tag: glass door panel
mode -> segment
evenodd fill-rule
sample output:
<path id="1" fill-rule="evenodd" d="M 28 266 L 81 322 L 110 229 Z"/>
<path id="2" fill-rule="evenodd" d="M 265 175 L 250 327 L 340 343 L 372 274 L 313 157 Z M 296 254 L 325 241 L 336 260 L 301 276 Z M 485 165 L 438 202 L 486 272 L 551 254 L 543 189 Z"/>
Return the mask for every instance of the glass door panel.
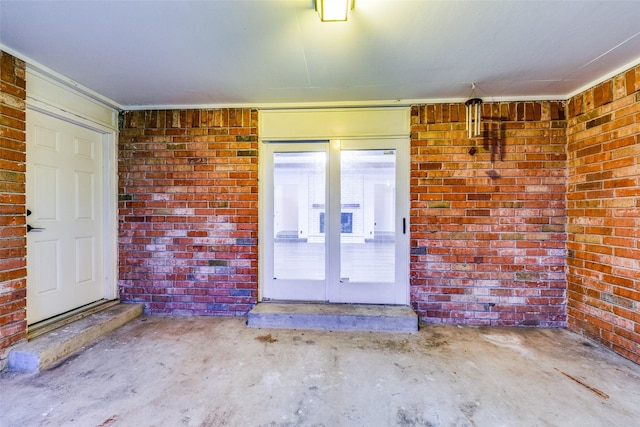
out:
<path id="1" fill-rule="evenodd" d="M 331 205 L 337 226 L 332 229 L 329 251 L 329 272 L 328 289 L 329 300 L 333 302 L 379 304 L 409 304 L 408 267 L 409 242 L 408 227 L 409 195 L 409 141 L 405 139 L 349 139 L 340 141 L 338 155 L 334 157 L 338 167 L 330 168 L 334 185 L 330 189 L 339 188 L 336 202 Z"/>
<path id="2" fill-rule="evenodd" d="M 324 229 L 327 225 L 325 215 L 328 202 L 328 141 L 303 142 L 265 143 L 260 154 L 262 165 L 260 172 L 261 199 L 259 252 L 260 277 L 263 300 L 326 301 L 328 269 L 327 257 L 328 245 Z"/>
<path id="3" fill-rule="evenodd" d="M 340 282 L 394 283 L 396 278 L 395 256 L 396 240 L 396 152 L 392 149 L 384 150 L 342 150 L 340 154 L 341 209 L 340 220 Z"/>
<path id="4" fill-rule="evenodd" d="M 325 256 L 325 237 L 324 233 L 325 223 L 326 179 L 326 152 L 275 152 L 273 156 L 273 264 L 273 276 L 275 280 L 324 280 L 326 275 Z"/>

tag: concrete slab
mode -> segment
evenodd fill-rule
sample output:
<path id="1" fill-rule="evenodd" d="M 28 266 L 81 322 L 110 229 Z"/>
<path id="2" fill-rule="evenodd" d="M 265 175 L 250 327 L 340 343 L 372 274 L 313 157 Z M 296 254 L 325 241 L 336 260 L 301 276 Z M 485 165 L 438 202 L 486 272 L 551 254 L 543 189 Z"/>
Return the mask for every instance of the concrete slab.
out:
<path id="1" fill-rule="evenodd" d="M 0 426 L 263 426 L 268 427 L 319 426 L 456 426 L 463 427 L 536 426 L 591 427 L 640 425 L 640 367 L 621 357 L 566 330 L 461 327 L 423 324 L 417 334 L 246 328 L 244 318 L 174 318 L 141 316 L 120 328 L 55 367 L 36 374 L 7 372 L 0 375 Z"/>
<path id="2" fill-rule="evenodd" d="M 59 362 L 85 346 L 91 344 L 110 332 L 142 314 L 144 309 L 142 304 L 117 304 L 97 312 L 56 329 L 51 330 L 44 334 L 12 349 L 9 354 L 8 367 L 11 370 L 25 372 L 37 372 L 47 368 Z"/>
<path id="3" fill-rule="evenodd" d="M 263 327 L 293 329 L 308 329 L 354 331 L 379 331 L 413 333 L 418 331 L 418 319 L 416 313 L 408 306 L 344 304 L 290 303 L 269 303 L 258 303 L 248 314 L 247 325 L 251 327 Z"/>
<path id="4" fill-rule="evenodd" d="M 45 320 L 34 325 L 30 325 L 28 329 L 28 340 L 32 340 L 53 330 L 82 319 L 100 311 L 107 309 L 115 305 L 121 304 L 119 300 L 102 300 L 91 304 L 84 306 L 58 317 Z"/>

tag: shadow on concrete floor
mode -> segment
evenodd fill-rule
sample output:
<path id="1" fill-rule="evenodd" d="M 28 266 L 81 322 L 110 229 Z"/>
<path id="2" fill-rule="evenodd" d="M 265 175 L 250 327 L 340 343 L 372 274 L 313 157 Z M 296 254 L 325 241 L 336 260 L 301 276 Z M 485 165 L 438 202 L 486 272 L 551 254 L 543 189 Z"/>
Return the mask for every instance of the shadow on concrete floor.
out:
<path id="1" fill-rule="evenodd" d="M 0 425 L 7 426 L 328 426 L 640 426 L 640 367 L 566 330 L 493 328 L 422 325 L 418 334 L 255 329 L 246 328 L 245 319 L 142 317 L 132 322 L 52 369 L 33 375 L 6 372 L 0 376 Z"/>

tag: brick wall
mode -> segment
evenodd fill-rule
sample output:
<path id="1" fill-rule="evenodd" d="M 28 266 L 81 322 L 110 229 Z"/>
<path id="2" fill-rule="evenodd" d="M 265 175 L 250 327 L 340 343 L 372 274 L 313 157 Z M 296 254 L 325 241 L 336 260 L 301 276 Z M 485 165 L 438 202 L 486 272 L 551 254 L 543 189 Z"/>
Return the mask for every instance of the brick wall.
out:
<path id="1" fill-rule="evenodd" d="M 210 110 L 138 111 L 125 113 L 119 140 L 119 285 L 121 300 L 145 303 L 147 313 L 186 315 L 244 315 L 257 300 L 257 278 L 258 172 L 257 111 L 245 109 L 218 109 Z"/>
<path id="2" fill-rule="evenodd" d="M 561 327 L 565 325 L 566 163 L 566 124 L 562 102 L 521 102 L 483 104 L 483 137 L 469 140 L 466 135 L 464 104 L 443 104 L 416 106 L 412 107 L 411 162 L 411 302 L 423 321 L 477 325 Z"/>
<path id="3" fill-rule="evenodd" d="M 26 338 L 26 286 L 25 169 L 26 142 L 25 135 L 25 63 L 0 50 L 0 371 L 5 367 L 8 347 Z"/>
<path id="4" fill-rule="evenodd" d="M 468 140 L 464 128 L 464 106 L 455 103 L 412 107 L 411 206 L 411 302 L 423 321 L 488 325 L 564 326 L 566 286 L 569 327 L 640 364 L 640 67 L 636 67 L 570 99 L 567 106 L 567 123 L 561 102 L 495 103 L 483 105 L 483 138 Z M 248 109 L 129 111 L 124 117 L 119 143 L 119 203 L 120 295 L 123 300 L 145 302 L 148 312 L 158 314 L 243 315 L 257 299 L 257 113 Z M 0 308 L 0 370 L 4 367 L 8 347 L 26 338 L 25 121 L 25 63 L 0 51 Z"/>
<path id="5" fill-rule="evenodd" d="M 640 364 L 640 65 L 574 97 L 568 102 L 568 245 L 568 323 L 569 327 Z"/>

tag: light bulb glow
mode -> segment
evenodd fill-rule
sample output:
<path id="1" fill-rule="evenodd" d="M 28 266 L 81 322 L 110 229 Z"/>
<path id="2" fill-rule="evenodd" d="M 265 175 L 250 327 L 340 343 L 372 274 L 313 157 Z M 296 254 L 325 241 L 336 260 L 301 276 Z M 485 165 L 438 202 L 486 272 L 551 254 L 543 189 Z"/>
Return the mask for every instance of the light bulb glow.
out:
<path id="1" fill-rule="evenodd" d="M 351 0 L 316 0 L 316 7 L 322 21 L 325 22 L 330 22 L 345 21 L 347 20 L 351 2 Z"/>

